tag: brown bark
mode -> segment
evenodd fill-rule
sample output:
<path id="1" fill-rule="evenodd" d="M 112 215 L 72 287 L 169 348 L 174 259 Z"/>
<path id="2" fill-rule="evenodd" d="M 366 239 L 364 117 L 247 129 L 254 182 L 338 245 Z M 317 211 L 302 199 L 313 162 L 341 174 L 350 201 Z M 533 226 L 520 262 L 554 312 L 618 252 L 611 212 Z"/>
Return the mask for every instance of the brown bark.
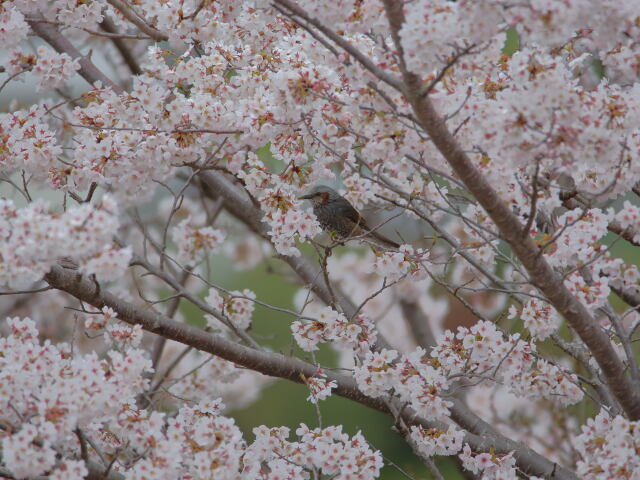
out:
<path id="1" fill-rule="evenodd" d="M 458 143 L 447 127 L 442 117 L 438 114 L 428 96 L 422 95 L 422 84 L 417 76 L 403 68 L 404 90 L 421 126 L 464 184 L 489 215 L 498 228 L 502 237 L 510 246 L 529 274 L 534 285 L 542 292 L 589 348 L 601 369 L 611 391 L 620 404 L 630 420 L 640 420 L 640 385 L 635 385 L 625 373 L 623 364 L 618 358 L 612 346 L 609 338 L 583 304 L 574 297 L 565 286 L 562 279 L 545 260 L 541 253 L 510 208 L 501 198 L 479 171 Z M 403 3 L 392 0 L 384 0 L 385 7 L 398 53 L 402 59 L 402 49 L 398 33 L 404 20 Z"/>
<path id="2" fill-rule="evenodd" d="M 78 299 L 99 309 L 107 305 L 116 312 L 119 319 L 128 323 L 141 325 L 143 329 L 235 363 L 266 375 L 285 379 L 298 383 L 303 383 L 303 377 L 312 377 L 317 373 L 317 367 L 296 358 L 243 346 L 219 336 L 124 301 L 100 287 L 95 281 L 74 270 L 55 265 L 45 277 L 45 281 L 55 288 L 66 292 Z M 514 452 L 523 471 L 548 478 L 578 480 L 574 473 L 550 461 L 526 446 L 502 436 L 460 403 L 453 402 L 452 418 L 461 424 L 467 424 L 471 433 L 465 433 L 465 441 L 476 451 Z M 337 381 L 336 394 L 391 416 L 393 412 L 387 401 L 368 397 L 358 390 L 355 379 L 326 370 L 327 381 Z M 399 411 L 403 422 L 408 426 L 419 425 L 425 428 L 446 428 L 444 424 L 437 422 L 429 422 L 419 417 L 409 408 L 405 408 L 395 400 L 391 400 L 392 410 Z"/>

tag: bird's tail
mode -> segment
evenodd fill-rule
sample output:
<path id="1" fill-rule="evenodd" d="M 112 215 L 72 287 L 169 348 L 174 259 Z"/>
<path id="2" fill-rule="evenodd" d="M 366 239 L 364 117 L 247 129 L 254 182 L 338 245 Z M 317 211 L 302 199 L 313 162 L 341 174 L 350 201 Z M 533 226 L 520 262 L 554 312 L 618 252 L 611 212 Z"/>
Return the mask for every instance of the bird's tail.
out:
<path id="1" fill-rule="evenodd" d="M 399 249 L 400 245 L 377 232 L 371 231 L 368 239 L 373 243 L 383 248 L 390 249 L 388 248 L 395 249 Z"/>

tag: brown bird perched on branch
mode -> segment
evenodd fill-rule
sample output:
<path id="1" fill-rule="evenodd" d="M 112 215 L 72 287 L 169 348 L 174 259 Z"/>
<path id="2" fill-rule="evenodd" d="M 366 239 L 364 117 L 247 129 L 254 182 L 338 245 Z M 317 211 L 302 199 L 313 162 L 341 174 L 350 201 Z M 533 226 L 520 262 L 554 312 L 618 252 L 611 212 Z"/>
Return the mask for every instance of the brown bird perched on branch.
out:
<path id="1" fill-rule="evenodd" d="M 338 238 L 344 240 L 355 237 L 360 237 L 365 241 L 380 247 L 397 249 L 400 245 L 368 227 L 362 215 L 344 198 L 331 188 L 323 185 L 315 186 L 308 194 L 299 197 L 299 199 L 307 199 L 311 201 L 314 213 L 323 229 L 330 233 L 335 232 Z"/>

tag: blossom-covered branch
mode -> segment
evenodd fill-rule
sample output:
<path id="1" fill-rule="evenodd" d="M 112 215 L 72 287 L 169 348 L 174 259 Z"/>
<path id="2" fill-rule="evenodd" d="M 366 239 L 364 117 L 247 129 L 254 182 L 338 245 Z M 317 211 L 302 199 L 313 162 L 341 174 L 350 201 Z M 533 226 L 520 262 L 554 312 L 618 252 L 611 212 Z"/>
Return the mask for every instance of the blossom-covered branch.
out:
<path id="1" fill-rule="evenodd" d="M 0 38 L 7 53 L 0 63 L 0 155 L 0 314 L 0 399 L 0 471 L 7 477 L 81 478 L 85 476 L 237 479 L 386 477 L 386 468 L 441 474 L 440 457 L 455 456 L 459 468 L 481 478 L 636 478 L 639 405 L 640 270 L 634 261 L 639 241 L 640 119 L 640 6 L 633 2 L 577 0 L 571 2 L 432 0 L 257 0 L 16 1 L 0 3 Z M 265 416 L 272 406 L 259 394 L 276 379 L 299 383 L 304 392 L 290 401 L 310 402 L 316 425 L 301 424 L 289 408 L 296 430 L 256 424 L 249 442 L 228 412 L 251 408 Z M 406 446 L 402 462 L 383 460 L 392 439 L 375 437 L 374 417 L 358 432 L 324 424 L 333 411 L 332 394 L 391 417 Z M 12 95 L 22 81 L 34 95 Z"/>
<path id="2" fill-rule="evenodd" d="M 427 133 L 469 190 L 488 213 L 500 231 L 502 236 L 510 245 L 529 273 L 533 282 L 567 320 L 571 326 L 590 349 L 602 369 L 610 389 L 631 419 L 640 419 L 640 385 L 634 384 L 625 374 L 623 365 L 617 358 L 608 338 L 599 328 L 595 320 L 584 307 L 567 289 L 560 278 L 544 259 L 517 218 L 483 177 L 448 130 L 429 99 L 419 94 L 420 81 L 416 75 L 405 71 L 404 76 L 407 86 L 408 96 L 413 106 L 416 116 Z M 395 33 L 397 47 L 401 56 L 403 55 L 398 34 L 404 23 L 401 4 L 385 0 L 385 4 L 392 29 Z"/>

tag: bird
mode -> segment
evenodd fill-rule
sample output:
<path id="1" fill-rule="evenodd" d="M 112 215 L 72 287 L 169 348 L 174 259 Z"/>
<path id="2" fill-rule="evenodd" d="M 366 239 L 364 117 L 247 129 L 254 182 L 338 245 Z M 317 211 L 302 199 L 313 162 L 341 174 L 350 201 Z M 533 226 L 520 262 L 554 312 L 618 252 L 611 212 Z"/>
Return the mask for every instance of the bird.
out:
<path id="1" fill-rule="evenodd" d="M 330 187 L 319 185 L 312 188 L 310 192 L 297 198 L 310 200 L 315 214 L 323 230 L 336 235 L 340 240 L 347 240 L 353 237 L 359 237 L 379 247 L 397 249 L 401 246 L 370 228 L 361 214 L 353 207 L 351 203 Z"/>

